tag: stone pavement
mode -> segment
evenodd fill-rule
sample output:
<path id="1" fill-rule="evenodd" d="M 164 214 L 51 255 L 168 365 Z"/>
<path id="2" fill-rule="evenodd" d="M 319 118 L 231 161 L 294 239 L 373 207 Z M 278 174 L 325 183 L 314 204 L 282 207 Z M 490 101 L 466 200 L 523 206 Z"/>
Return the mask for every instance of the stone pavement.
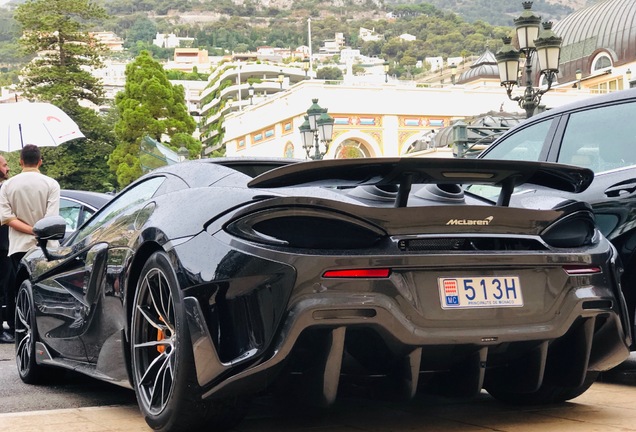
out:
<path id="1" fill-rule="evenodd" d="M 540 430 L 566 432 L 614 432 L 636 431 L 636 384 L 597 382 L 585 394 L 565 404 L 547 407 L 513 407 L 500 404 L 485 393 L 474 399 L 460 401 L 430 396 L 421 396 L 409 403 L 402 403 L 344 398 L 329 410 L 290 410 L 266 398 L 258 399 L 249 415 L 234 431 L 241 432 L 373 432 L 467 431 L 527 432 Z M 0 431 L 23 432 L 49 431 L 64 432 L 125 432 L 150 431 L 135 406 L 109 406 L 84 408 L 0 414 Z"/>

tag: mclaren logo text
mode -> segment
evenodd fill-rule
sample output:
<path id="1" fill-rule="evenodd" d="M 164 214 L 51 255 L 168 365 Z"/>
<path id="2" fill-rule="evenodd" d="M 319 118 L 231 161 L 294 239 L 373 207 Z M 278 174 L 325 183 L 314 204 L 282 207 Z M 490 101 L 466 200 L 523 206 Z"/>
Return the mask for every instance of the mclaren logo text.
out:
<path id="1" fill-rule="evenodd" d="M 447 222 L 446 225 L 475 225 L 479 226 L 488 225 L 492 222 L 493 218 L 493 216 L 489 216 L 484 219 L 452 219 Z"/>

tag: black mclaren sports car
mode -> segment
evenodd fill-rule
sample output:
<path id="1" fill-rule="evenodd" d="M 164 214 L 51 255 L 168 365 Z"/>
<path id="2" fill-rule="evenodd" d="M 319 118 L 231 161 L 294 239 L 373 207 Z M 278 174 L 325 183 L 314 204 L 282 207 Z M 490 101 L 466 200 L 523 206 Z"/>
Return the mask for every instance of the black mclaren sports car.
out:
<path id="1" fill-rule="evenodd" d="M 599 372 L 612 368 L 628 357 L 631 335 L 620 285 L 621 266 L 614 247 L 598 232 L 590 205 L 553 196 L 525 201 L 523 207 L 509 206 L 513 188 L 525 183 L 578 193 L 594 179 L 589 169 L 548 163 L 465 159 L 381 158 L 299 162 L 286 160 L 214 159 L 180 163 L 148 173 L 119 194 L 57 247 L 47 241 L 64 237 L 64 221 L 56 217 L 41 220 L 34 229 L 40 246 L 26 254 L 19 272 L 16 321 L 16 360 L 21 379 L 28 383 L 38 383 L 50 367 L 66 368 L 133 389 L 148 425 L 157 430 L 223 430 L 241 421 L 250 398 L 267 388 L 281 394 L 295 390 L 322 405 L 333 403 L 346 383 L 383 387 L 383 393 L 409 398 L 422 388 L 464 398 L 485 389 L 495 398 L 516 403 L 554 403 L 574 398 L 589 388 Z M 497 185 L 502 189 L 496 204 L 465 191 L 460 185 Z"/>

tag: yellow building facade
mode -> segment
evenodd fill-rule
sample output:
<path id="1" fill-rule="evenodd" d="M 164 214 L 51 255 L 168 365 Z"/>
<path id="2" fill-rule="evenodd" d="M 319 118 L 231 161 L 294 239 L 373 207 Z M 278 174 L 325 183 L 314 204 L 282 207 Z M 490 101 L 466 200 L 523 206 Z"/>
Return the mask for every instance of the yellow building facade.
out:
<path id="1" fill-rule="evenodd" d="M 494 111 L 515 112 L 520 110 L 515 102 L 509 100 L 500 85 L 481 85 L 477 86 L 455 85 L 433 87 L 420 87 L 407 83 L 371 84 L 359 85 L 342 83 L 336 85 L 320 80 L 305 80 L 294 85 L 285 91 L 226 115 L 224 122 L 224 144 L 227 156 L 234 157 L 247 156 L 307 158 L 307 152 L 302 146 L 302 140 L 299 128 L 313 99 L 318 98 L 321 108 L 327 108 L 330 116 L 334 118 L 334 133 L 324 158 L 400 156 L 407 154 L 412 145 L 425 134 L 452 125 L 453 121 Z M 591 96 L 589 92 L 574 91 L 570 88 L 552 90 L 544 96 L 543 101 L 549 108 Z M 320 143 L 323 152 L 325 143 Z"/>

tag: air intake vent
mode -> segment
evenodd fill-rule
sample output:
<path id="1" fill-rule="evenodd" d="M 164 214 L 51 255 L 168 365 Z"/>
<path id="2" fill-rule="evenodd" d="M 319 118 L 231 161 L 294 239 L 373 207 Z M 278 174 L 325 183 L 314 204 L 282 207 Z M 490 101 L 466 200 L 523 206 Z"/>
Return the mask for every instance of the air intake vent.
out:
<path id="1" fill-rule="evenodd" d="M 522 251 L 533 250 L 546 250 L 543 244 L 535 240 L 530 239 L 486 238 L 474 238 L 456 237 L 454 238 L 435 238 L 399 240 L 398 245 L 399 249 L 405 252 L 440 251 L 504 251 L 518 250 Z"/>
<path id="2" fill-rule="evenodd" d="M 414 194 L 416 196 L 425 200 L 456 204 L 462 204 L 465 202 L 463 189 L 459 186 L 454 184 L 428 184 Z"/>

